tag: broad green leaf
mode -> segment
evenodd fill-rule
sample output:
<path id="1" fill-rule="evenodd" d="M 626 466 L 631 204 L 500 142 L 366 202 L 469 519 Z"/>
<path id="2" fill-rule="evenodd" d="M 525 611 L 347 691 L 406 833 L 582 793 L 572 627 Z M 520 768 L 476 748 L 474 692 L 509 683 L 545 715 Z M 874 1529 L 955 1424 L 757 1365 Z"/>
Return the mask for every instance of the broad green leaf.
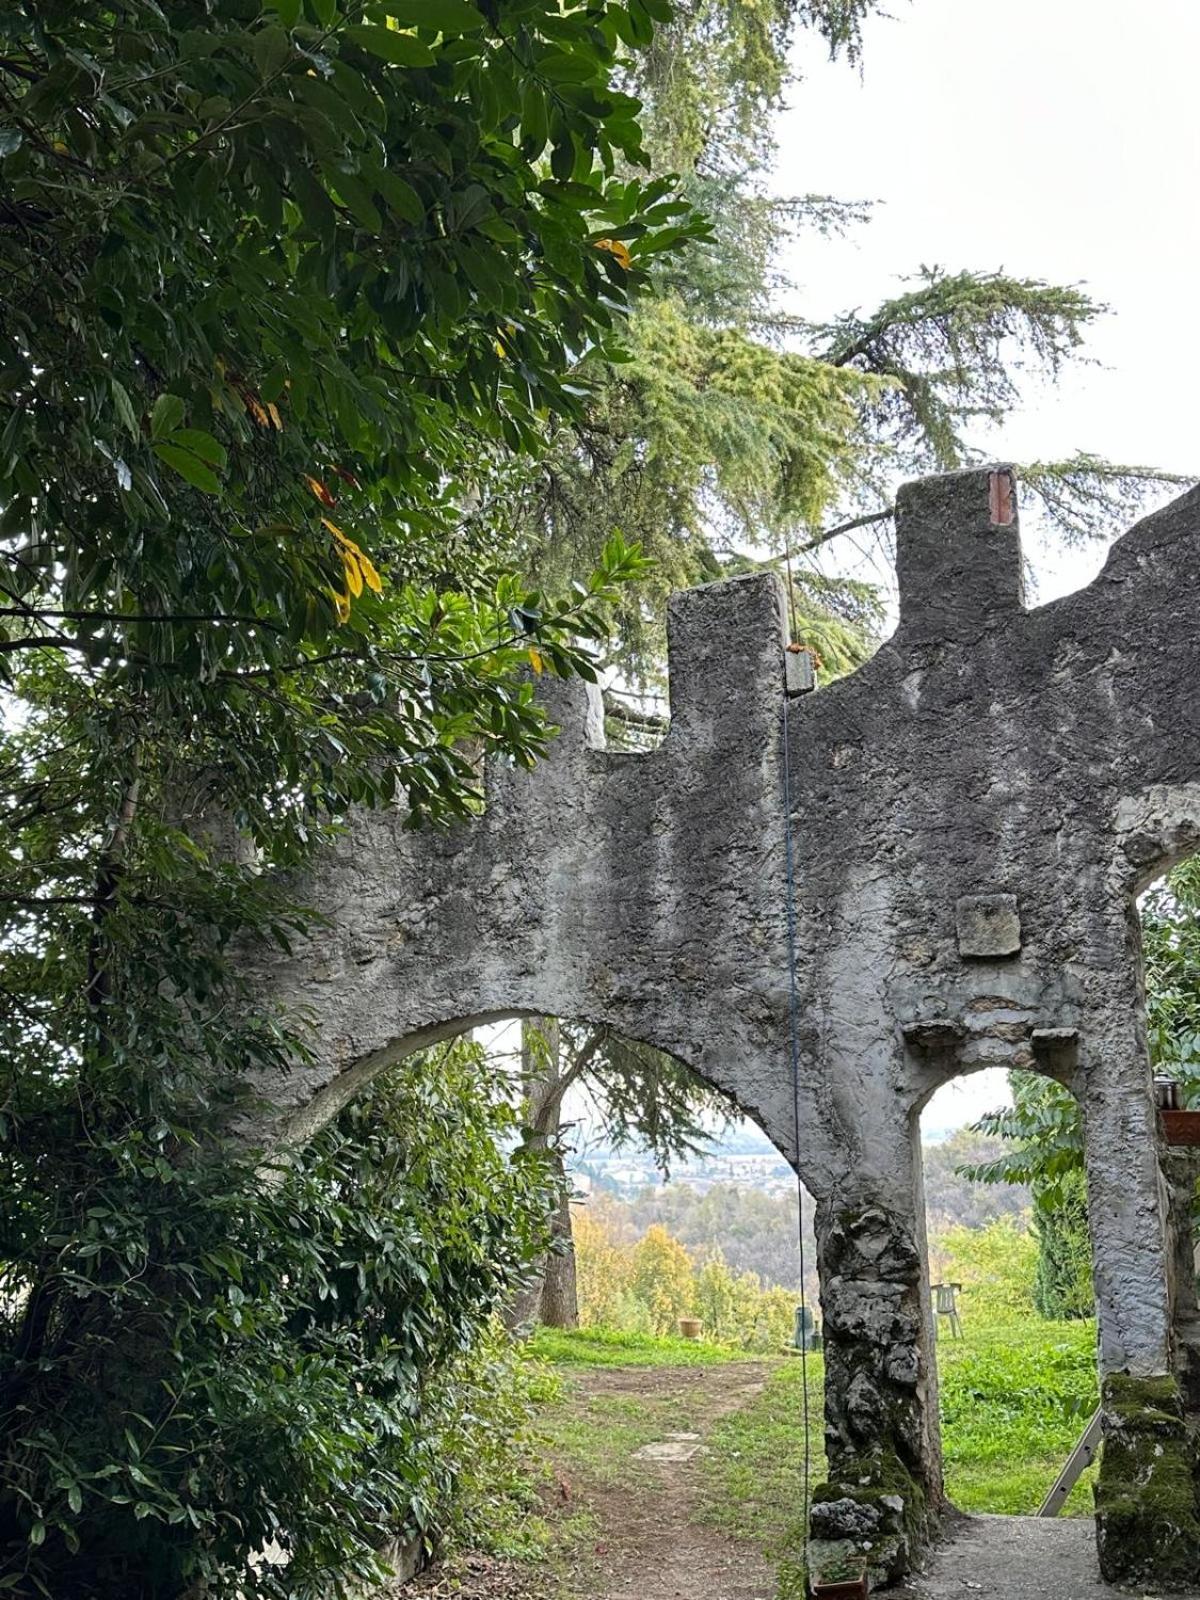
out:
<path id="1" fill-rule="evenodd" d="M 389 9 L 401 25 L 427 28 L 438 31 L 449 37 L 463 34 L 484 27 L 485 19 L 479 9 L 467 0 L 397 0 Z"/>
<path id="2" fill-rule="evenodd" d="M 165 392 L 158 397 L 151 411 L 150 424 L 151 437 L 155 440 L 161 439 L 175 430 L 182 421 L 185 413 L 185 403 L 180 397 L 169 392 Z"/>
<path id="3" fill-rule="evenodd" d="M 391 168 L 383 168 L 373 174 L 375 186 L 382 195 L 390 208 L 405 220 L 418 226 L 425 221 L 426 209 L 417 190 Z"/>
<path id="4" fill-rule="evenodd" d="M 155 442 L 154 447 L 157 456 L 194 487 L 210 494 L 218 494 L 222 491 L 220 482 L 209 466 L 191 451 L 168 442 Z"/>
<path id="5" fill-rule="evenodd" d="M 262 80 L 273 78 L 285 65 L 293 53 L 293 46 L 288 34 L 282 27 L 272 24 L 259 31 L 255 36 L 252 51 L 254 61 Z"/>
<path id="6" fill-rule="evenodd" d="M 114 377 L 109 380 L 117 412 L 131 436 L 137 439 L 140 435 L 138 421 L 128 393 L 119 380 Z"/>
<path id="7" fill-rule="evenodd" d="M 355 175 L 330 171 L 328 175 L 331 185 L 338 196 L 349 208 L 360 223 L 372 233 L 379 233 L 383 227 L 383 220 L 375 204 L 369 186 Z"/>
<path id="8" fill-rule="evenodd" d="M 209 434 L 201 430 L 188 428 L 175 430 L 169 437 L 169 443 L 185 448 L 210 465 L 224 469 L 227 459 L 227 454 L 223 446 Z"/>
<path id="9" fill-rule="evenodd" d="M 492 201 L 488 191 L 481 185 L 475 183 L 459 194 L 452 197 L 447 214 L 447 224 L 451 232 L 465 231 L 482 221 L 492 211 Z"/>
<path id="10" fill-rule="evenodd" d="M 431 67 L 436 59 L 431 49 L 412 34 L 381 26 L 369 25 L 357 25 L 345 29 L 343 36 L 391 64 L 412 68 Z"/>
<path id="11" fill-rule="evenodd" d="M 537 74 L 559 83 L 584 84 L 603 77 L 602 68 L 596 60 L 579 55 L 570 55 L 563 53 L 553 53 L 538 59 L 534 69 Z"/>

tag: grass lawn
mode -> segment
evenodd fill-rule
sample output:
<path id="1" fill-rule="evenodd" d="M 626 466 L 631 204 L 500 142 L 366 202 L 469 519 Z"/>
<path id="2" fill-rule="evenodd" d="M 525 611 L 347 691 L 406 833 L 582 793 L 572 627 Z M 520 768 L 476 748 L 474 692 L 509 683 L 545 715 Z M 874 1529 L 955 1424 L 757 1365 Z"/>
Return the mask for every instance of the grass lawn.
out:
<path id="1" fill-rule="evenodd" d="M 659 1337 L 607 1328 L 589 1328 L 570 1331 L 539 1327 L 524 1347 L 531 1357 L 566 1367 L 685 1367 L 717 1365 L 739 1361 L 762 1359 L 722 1345 L 670 1336 Z"/>
<path id="2" fill-rule="evenodd" d="M 702 1435 L 705 1447 L 690 1476 L 686 1512 L 664 1507 L 664 1514 L 753 1544 L 779 1572 L 780 1594 L 793 1593 L 805 1484 L 802 1365 L 796 1356 L 756 1356 L 701 1342 L 597 1329 L 566 1333 L 542 1328 L 527 1344 L 539 1407 L 529 1433 L 527 1490 L 512 1496 L 511 1518 L 494 1549 L 521 1562 L 540 1598 L 535 1579 L 556 1595 L 577 1594 L 575 1579 L 593 1552 L 608 1549 L 625 1492 L 643 1508 L 662 1492 L 663 1476 L 653 1463 L 633 1458 L 639 1447 L 678 1434 Z M 1093 1323 L 1055 1324 L 1030 1318 L 991 1325 L 973 1324 L 962 1341 L 943 1340 L 938 1352 L 945 1476 L 948 1495 L 963 1511 L 1033 1513 L 1051 1486 L 1097 1404 Z M 808 1404 L 813 1449 L 806 1476 L 812 1488 L 825 1477 L 822 1430 L 824 1364 L 819 1353 L 808 1358 Z M 1092 1471 L 1073 1491 L 1064 1514 L 1090 1514 Z"/>
<path id="3" fill-rule="evenodd" d="M 1030 1320 L 970 1328 L 964 1340 L 943 1340 L 938 1352 L 945 1477 L 948 1496 L 962 1509 L 1010 1514 L 1035 1512 L 1098 1404 L 1093 1323 L 1057 1323 Z M 718 1421 L 708 1444 L 709 1517 L 729 1532 L 755 1538 L 769 1550 L 783 1548 L 802 1492 L 804 1465 L 801 1366 L 796 1358 L 771 1361 L 764 1390 L 747 1405 Z M 586 1419 L 552 1406 L 544 1418 L 552 1445 L 611 1481 L 625 1470 L 633 1449 L 687 1423 L 681 1404 L 667 1392 L 632 1403 L 614 1395 L 592 1399 Z M 530 1345 L 533 1354 L 560 1367 L 665 1367 L 711 1365 L 752 1358 L 709 1344 L 592 1329 L 569 1333 L 541 1330 Z M 820 1355 L 809 1358 L 809 1412 L 813 1430 L 812 1484 L 825 1473 L 821 1434 L 823 1365 Z M 1074 1489 L 1063 1514 L 1090 1514 L 1092 1471 Z"/>
<path id="4" fill-rule="evenodd" d="M 1034 1319 L 973 1329 L 963 1341 L 943 1340 L 938 1351 L 945 1477 L 949 1497 L 963 1509 L 1010 1514 L 1035 1512 L 1098 1405 L 1094 1322 L 1055 1323 Z M 1078 1482 L 1062 1514 L 1091 1514 L 1093 1468 Z"/>

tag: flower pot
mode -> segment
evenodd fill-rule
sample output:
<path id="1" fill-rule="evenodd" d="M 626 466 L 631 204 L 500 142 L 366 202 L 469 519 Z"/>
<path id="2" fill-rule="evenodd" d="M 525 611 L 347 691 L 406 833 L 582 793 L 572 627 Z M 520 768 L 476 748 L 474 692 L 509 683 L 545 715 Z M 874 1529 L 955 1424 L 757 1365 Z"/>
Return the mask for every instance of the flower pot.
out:
<path id="1" fill-rule="evenodd" d="M 681 1337 L 688 1340 L 700 1340 L 703 1325 L 700 1318 L 678 1318 L 678 1326 Z"/>
<path id="2" fill-rule="evenodd" d="M 1165 1142 L 1172 1146 L 1200 1146 L 1200 1111 L 1165 1109 L 1159 1112 L 1162 1123 Z"/>
<path id="3" fill-rule="evenodd" d="M 869 1595 L 869 1585 L 867 1577 L 863 1575 L 852 1579 L 841 1579 L 825 1582 L 815 1582 L 811 1587 L 810 1593 L 813 1600 L 866 1600 Z"/>

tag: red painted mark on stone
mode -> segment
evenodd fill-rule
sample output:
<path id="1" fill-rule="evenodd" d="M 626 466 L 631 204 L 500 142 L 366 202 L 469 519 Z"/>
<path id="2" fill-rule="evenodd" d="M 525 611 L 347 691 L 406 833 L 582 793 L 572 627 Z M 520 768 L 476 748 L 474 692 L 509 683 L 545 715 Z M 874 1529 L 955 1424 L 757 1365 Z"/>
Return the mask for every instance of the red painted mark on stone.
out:
<path id="1" fill-rule="evenodd" d="M 989 474 L 989 507 L 991 523 L 996 526 L 1010 526 L 1014 519 L 1013 490 L 1012 474 L 1006 470 Z"/>

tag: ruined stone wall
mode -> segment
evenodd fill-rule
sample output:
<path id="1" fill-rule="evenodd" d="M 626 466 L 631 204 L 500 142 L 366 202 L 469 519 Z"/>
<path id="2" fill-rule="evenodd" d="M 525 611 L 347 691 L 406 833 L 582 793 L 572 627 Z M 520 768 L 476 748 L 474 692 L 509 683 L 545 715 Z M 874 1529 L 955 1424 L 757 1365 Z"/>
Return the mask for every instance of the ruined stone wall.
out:
<path id="1" fill-rule="evenodd" d="M 637 756 L 604 751 L 599 701 L 584 686 L 540 683 L 563 733 L 534 774 L 491 768 L 484 816 L 447 834 L 411 833 L 398 812 L 359 817 L 305 886 L 333 926 L 262 974 L 275 996 L 320 1016 L 317 1059 L 264 1089 L 280 1137 L 303 1138 L 386 1061 L 479 1021 L 522 1013 L 599 1021 L 677 1056 L 757 1119 L 815 1194 L 827 1357 L 829 1488 L 820 1495 L 813 1526 L 829 1551 L 867 1544 L 877 1580 L 902 1573 L 935 1517 L 941 1498 L 916 1123 L 928 1095 L 957 1073 L 988 1065 L 1032 1067 L 1068 1082 L 1083 1103 L 1103 1370 L 1154 1379 L 1172 1373 L 1170 1251 L 1143 1017 L 1135 890 L 1200 841 L 1200 494 L 1188 495 L 1123 537 L 1094 585 L 1053 605 L 1025 610 L 1013 477 L 1003 468 L 925 480 L 901 492 L 897 536 L 902 619 L 894 637 L 856 674 L 807 697 L 787 700 L 781 588 L 767 575 L 678 594 L 670 607 L 671 729 L 661 749 Z M 799 1077 L 792 1074 L 785 826 L 795 862 Z M 785 748 L 792 809 L 783 806 Z"/>

